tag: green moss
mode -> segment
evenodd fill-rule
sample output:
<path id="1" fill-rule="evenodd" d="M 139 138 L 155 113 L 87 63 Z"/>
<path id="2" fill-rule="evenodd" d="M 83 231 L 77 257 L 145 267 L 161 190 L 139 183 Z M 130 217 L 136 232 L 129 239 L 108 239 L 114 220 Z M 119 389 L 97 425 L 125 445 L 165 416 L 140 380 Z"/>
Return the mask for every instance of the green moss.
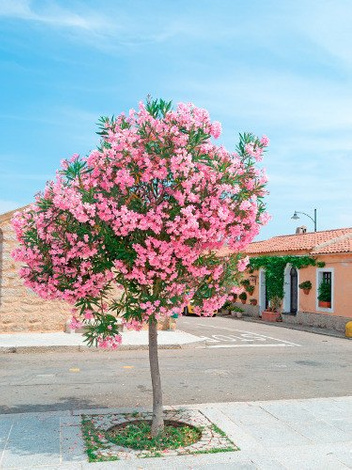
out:
<path id="1" fill-rule="evenodd" d="M 300 269 L 310 266 L 318 266 L 322 268 L 323 262 L 319 262 L 314 258 L 307 256 L 296 256 L 291 255 L 287 256 L 263 256 L 250 258 L 250 263 L 249 265 L 250 273 L 261 268 L 265 269 L 266 282 L 268 299 L 270 300 L 276 298 L 283 299 L 284 295 L 284 272 L 287 264 L 290 264 L 293 268 Z"/>

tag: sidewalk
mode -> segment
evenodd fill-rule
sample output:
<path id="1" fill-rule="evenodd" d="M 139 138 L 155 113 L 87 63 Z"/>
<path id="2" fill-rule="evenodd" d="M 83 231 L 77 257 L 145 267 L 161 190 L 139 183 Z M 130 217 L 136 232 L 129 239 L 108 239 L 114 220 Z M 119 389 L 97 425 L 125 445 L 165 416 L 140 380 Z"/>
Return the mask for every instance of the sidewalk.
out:
<path id="1" fill-rule="evenodd" d="M 85 350 L 96 351 L 100 351 L 96 348 L 90 348 L 84 343 L 82 334 L 72 333 L 57 332 L 55 333 L 36 333 L 0 334 L 0 353 L 25 353 L 63 350 L 68 351 L 81 351 Z M 160 349 L 177 349 L 204 345 L 204 341 L 198 337 L 180 330 L 170 330 L 164 331 L 160 330 L 158 333 L 158 343 Z M 122 332 L 122 343 L 119 347 L 118 350 L 144 349 L 148 349 L 148 330 L 137 331 L 130 331 Z"/>
<path id="2" fill-rule="evenodd" d="M 88 410 L 0 415 L 0 468 L 6 470 L 25 469 L 58 470 L 99 470 L 103 469 L 130 470 L 145 470 L 149 469 L 162 470 L 221 470 L 225 469 L 256 470 L 298 470 L 344 470 L 352 468 L 352 397 L 288 400 L 260 402 L 237 402 L 183 406 L 183 408 L 197 409 L 227 434 L 230 439 L 239 447 L 240 451 L 211 454 L 204 454 L 136 459 L 97 463 L 88 463 L 84 450 L 80 429 L 80 413 L 89 414 Z M 90 410 L 91 413 L 109 414 L 128 410 Z"/>

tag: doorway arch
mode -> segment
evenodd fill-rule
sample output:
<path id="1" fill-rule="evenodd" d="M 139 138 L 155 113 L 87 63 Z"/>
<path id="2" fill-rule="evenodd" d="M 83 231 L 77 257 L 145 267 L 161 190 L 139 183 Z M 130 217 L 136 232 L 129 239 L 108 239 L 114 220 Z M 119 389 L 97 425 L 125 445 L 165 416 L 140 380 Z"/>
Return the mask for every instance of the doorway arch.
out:
<path id="1" fill-rule="evenodd" d="M 261 317 L 261 312 L 267 308 L 269 303 L 268 299 L 267 290 L 266 279 L 266 275 L 265 271 L 262 267 L 259 271 L 259 313 Z"/>
<path id="2" fill-rule="evenodd" d="M 284 280 L 284 294 L 283 309 L 285 313 L 293 314 L 293 315 L 297 314 L 298 308 L 298 276 L 299 278 L 298 270 L 294 267 L 292 265 L 288 264 L 285 269 Z"/>

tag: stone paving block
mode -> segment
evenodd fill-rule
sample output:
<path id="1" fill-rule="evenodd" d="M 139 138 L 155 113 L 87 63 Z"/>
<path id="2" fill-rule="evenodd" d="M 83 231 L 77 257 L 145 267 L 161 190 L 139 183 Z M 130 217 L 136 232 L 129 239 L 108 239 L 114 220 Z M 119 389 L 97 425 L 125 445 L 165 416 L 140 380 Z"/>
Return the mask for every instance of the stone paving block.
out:
<path id="1" fill-rule="evenodd" d="M 13 417 L 8 416 L 4 418 L 0 417 L 0 451 L 4 449 L 5 446 L 7 441 L 14 422 Z"/>
<path id="2" fill-rule="evenodd" d="M 303 407 L 311 413 L 320 419 L 324 419 L 333 416 L 337 419 L 342 419 L 347 416 L 351 416 L 351 404 L 347 402 L 342 401 L 336 402 L 337 401 L 322 400 L 318 400 L 313 402 L 309 401 L 303 404 Z"/>
<path id="3" fill-rule="evenodd" d="M 24 417 L 16 418 L 11 432 L 11 439 L 26 439 L 27 437 L 30 439 L 34 438 L 38 439 L 42 437 L 47 438 L 51 434 L 59 434 L 59 430 L 60 418 L 57 416 L 34 416 L 30 415 Z"/>
<path id="4" fill-rule="evenodd" d="M 347 470 L 349 467 L 342 463 L 335 454 L 334 445 L 330 446 L 324 446 L 311 445 L 307 446 L 293 446 L 289 449 L 280 447 L 281 448 L 272 448 L 271 450 L 274 456 L 289 470 Z"/>
<path id="5" fill-rule="evenodd" d="M 43 466 L 38 467 L 38 470 L 82 470 L 82 468 L 81 464 L 75 463 L 70 463 L 64 464 L 66 463 L 62 463 L 58 466 L 52 466 L 46 467 L 48 466 L 42 467 Z"/>
<path id="6" fill-rule="evenodd" d="M 334 454 L 338 460 L 342 463 L 348 467 L 346 468 L 352 469 L 352 440 L 347 447 L 346 445 L 347 448 L 336 449 L 334 450 Z"/>
<path id="7" fill-rule="evenodd" d="M 254 450 L 258 451 L 258 445 L 260 448 L 261 445 L 252 435 L 244 430 L 243 426 L 238 425 L 223 412 L 219 409 L 215 407 L 208 407 L 204 405 L 200 409 L 204 415 L 226 433 L 229 438 L 239 447 L 241 451 L 246 450 Z"/>
<path id="8" fill-rule="evenodd" d="M 281 463 L 277 460 L 272 457 L 273 456 L 263 455 L 258 455 L 258 453 L 252 453 L 250 460 L 256 465 L 255 468 L 259 470 L 287 470 L 287 467 L 286 467 Z"/>
<path id="9" fill-rule="evenodd" d="M 254 404 L 242 403 L 237 403 L 235 404 L 231 404 L 226 407 L 226 415 L 231 418 L 235 422 L 244 422 L 248 424 L 261 424 L 265 423 L 269 424 L 273 424 L 277 422 L 278 419 L 261 407 Z"/>
<path id="10" fill-rule="evenodd" d="M 217 464 L 219 463 L 211 464 L 207 464 L 206 466 L 202 465 L 195 465 L 190 468 L 193 470 L 234 470 L 235 467 L 236 469 L 237 470 L 257 470 L 258 468 L 256 464 L 251 462 L 245 463 L 238 463 L 237 461 L 234 468 L 234 463 L 229 462 L 231 463 L 225 463 Z"/>
<path id="11" fill-rule="evenodd" d="M 258 468 L 247 455 L 243 456 L 238 452 L 230 452 L 226 453 L 190 455 L 182 456 L 147 458 L 138 461 L 134 460 L 126 461 L 105 462 L 90 464 L 82 464 L 82 470 L 171 470 L 206 470 L 210 469 L 215 470 L 229 469 L 238 470 L 257 470 Z"/>
<path id="12" fill-rule="evenodd" d="M 278 422 L 274 425 L 259 424 L 253 425 L 248 425 L 242 424 L 242 426 L 248 434 L 249 433 L 255 439 L 263 445 L 271 447 L 280 444 L 287 447 L 294 445 L 301 445 L 310 444 L 312 441 L 292 429 L 288 426 L 283 423 Z"/>
<path id="13" fill-rule="evenodd" d="M 80 419 L 76 419 L 78 418 L 73 416 L 71 420 L 65 418 L 60 422 L 61 440 L 61 454 L 62 462 L 87 462 L 87 456 L 85 450 L 81 429 L 81 424 Z"/>
<path id="14" fill-rule="evenodd" d="M 332 418 L 325 418 L 325 421 L 330 425 L 347 433 L 352 437 L 352 417 L 348 417 L 340 419 L 336 419 Z M 351 410 L 352 408 L 352 403 L 351 405 Z"/>
<path id="15" fill-rule="evenodd" d="M 351 433 L 342 430 L 330 425 L 323 421 L 315 419 L 309 422 L 295 423 L 291 423 L 291 427 L 297 432 L 302 435 L 306 437 L 315 443 L 320 444 L 342 442 L 347 442 L 351 440 Z"/>
<path id="16" fill-rule="evenodd" d="M 68 416 L 66 417 L 61 417 L 60 420 L 60 425 L 61 429 L 63 426 L 80 426 L 81 424 L 81 416 Z"/>
<path id="17" fill-rule="evenodd" d="M 317 417 L 307 409 L 300 404 L 294 403 L 287 403 L 283 404 L 279 402 L 270 402 L 261 405 L 261 408 L 265 410 L 272 415 L 278 419 L 288 423 L 294 422 L 298 422 L 309 421 Z"/>
<path id="18" fill-rule="evenodd" d="M 81 464 L 71 463 L 66 464 L 62 463 L 58 464 L 48 465 L 44 465 L 44 466 L 40 464 L 34 467 L 31 463 L 29 466 L 13 467 L 6 467 L 0 466 L 1 470 L 82 470 L 82 468 Z"/>
<path id="19" fill-rule="evenodd" d="M 59 418 L 45 415 L 41 417 L 31 415 L 29 416 L 15 417 L 13 426 L 5 449 L 3 453 L 2 465 L 6 467 L 33 468 L 37 465 L 60 464 Z"/>
<path id="20" fill-rule="evenodd" d="M 50 466 L 55 465 L 59 466 L 61 462 L 59 450 L 54 450 L 51 452 L 48 448 L 45 452 L 36 450 L 33 440 L 23 444 L 21 449 L 13 445 L 8 449 L 3 452 L 2 467 L 0 468 L 15 468 L 22 469 L 29 468 L 33 469 L 39 466 Z"/>

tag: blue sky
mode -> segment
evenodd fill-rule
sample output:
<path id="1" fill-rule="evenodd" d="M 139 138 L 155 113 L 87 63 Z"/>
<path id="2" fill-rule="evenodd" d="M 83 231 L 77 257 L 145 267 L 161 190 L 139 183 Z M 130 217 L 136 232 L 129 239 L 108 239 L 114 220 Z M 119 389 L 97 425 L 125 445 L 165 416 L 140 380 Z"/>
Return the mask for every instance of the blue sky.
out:
<path id="1" fill-rule="evenodd" d="M 74 1 L 0 0 L 0 182 L 0 213 L 27 204 L 54 174 L 61 160 L 75 153 L 86 154 L 98 144 L 95 125 L 100 115 L 117 114 L 137 105 L 148 94 L 177 102 L 190 101 L 209 110 L 213 119 L 221 121 L 223 126 L 221 141 L 230 150 L 235 148 L 238 132 L 249 131 L 270 136 L 271 145 L 264 163 L 268 171 L 270 196 L 266 200 L 273 220 L 261 232 L 260 239 L 276 235 L 293 233 L 297 224 L 304 224 L 313 231 L 313 223 L 304 215 L 298 222 L 290 219 L 295 209 L 310 214 L 317 208 L 319 230 L 352 226 L 352 27 L 352 2 L 348 0 L 282 0 L 222 0 Z"/>

